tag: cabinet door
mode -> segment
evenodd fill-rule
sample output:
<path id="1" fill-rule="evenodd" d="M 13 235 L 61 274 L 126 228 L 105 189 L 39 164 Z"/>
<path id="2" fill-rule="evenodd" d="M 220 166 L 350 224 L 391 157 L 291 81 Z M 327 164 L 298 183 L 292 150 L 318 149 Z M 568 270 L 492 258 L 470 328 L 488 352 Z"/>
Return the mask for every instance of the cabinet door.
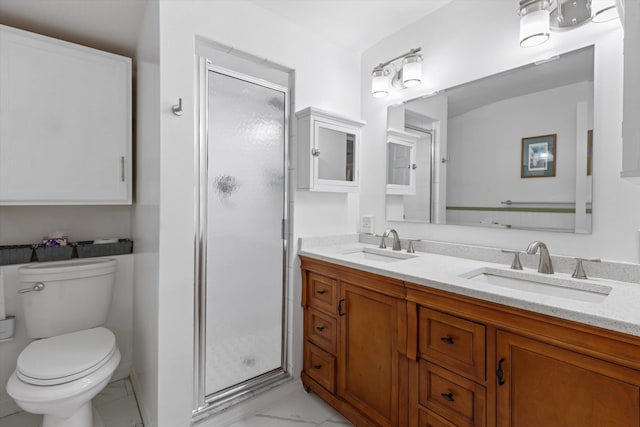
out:
<path id="1" fill-rule="evenodd" d="M 500 330 L 497 336 L 497 359 L 502 360 L 503 384 L 498 383 L 497 390 L 498 427 L 638 427 L 640 423 L 640 395 L 639 390 L 640 376 L 638 372 L 627 368 Z"/>
<path id="2" fill-rule="evenodd" d="M 345 400 L 382 426 L 398 426 L 398 381 L 397 320 L 398 311 L 396 299 L 349 284 L 341 283 L 340 319 L 341 327 L 339 353 L 338 384 L 338 394 Z"/>
<path id="3" fill-rule="evenodd" d="M 7 27 L 0 27 L 0 204 L 131 204 L 131 59 Z"/>

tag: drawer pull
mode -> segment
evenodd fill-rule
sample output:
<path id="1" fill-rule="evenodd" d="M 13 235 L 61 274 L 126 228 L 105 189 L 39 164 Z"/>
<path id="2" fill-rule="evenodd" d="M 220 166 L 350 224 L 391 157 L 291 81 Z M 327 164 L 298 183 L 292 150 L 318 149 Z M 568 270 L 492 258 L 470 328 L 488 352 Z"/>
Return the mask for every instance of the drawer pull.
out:
<path id="1" fill-rule="evenodd" d="M 454 339 L 448 336 L 446 337 L 441 337 L 440 340 L 445 343 L 450 345 L 454 344 Z"/>
<path id="2" fill-rule="evenodd" d="M 320 364 L 316 364 L 318 365 L 313 365 L 313 368 L 318 370 L 322 368 L 322 365 Z"/>
<path id="3" fill-rule="evenodd" d="M 450 402 L 455 402 L 455 400 L 453 396 L 453 393 L 449 392 L 450 393 L 441 393 L 441 396 L 446 400 Z"/>
<path id="4" fill-rule="evenodd" d="M 323 290 L 318 290 L 317 293 L 321 295 L 325 294 L 327 292 L 324 288 Z"/>
<path id="5" fill-rule="evenodd" d="M 342 299 L 339 301 L 338 308 L 338 312 L 339 316 L 344 316 L 345 314 L 345 312 L 343 310 L 343 304 L 345 301 L 346 300 Z"/>
<path id="6" fill-rule="evenodd" d="M 505 358 L 501 358 L 499 361 L 498 367 L 496 371 L 496 375 L 498 379 L 498 385 L 501 386 L 505 384 L 504 377 L 504 373 L 502 368 L 502 364 L 505 362 Z"/>
<path id="7" fill-rule="evenodd" d="M 326 328 L 323 326 L 317 326 L 316 329 L 321 332 Z"/>

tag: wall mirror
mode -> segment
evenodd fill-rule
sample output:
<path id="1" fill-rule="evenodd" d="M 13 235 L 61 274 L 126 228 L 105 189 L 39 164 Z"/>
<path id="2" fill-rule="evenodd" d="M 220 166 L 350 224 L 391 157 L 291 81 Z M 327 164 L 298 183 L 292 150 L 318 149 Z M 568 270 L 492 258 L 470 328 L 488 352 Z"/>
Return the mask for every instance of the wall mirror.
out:
<path id="1" fill-rule="evenodd" d="M 591 233 L 592 168 L 593 120 L 594 46 L 584 48 L 448 89 L 430 96 L 411 100 L 388 108 L 386 216 L 388 221 L 412 221 L 502 228 L 584 233 Z M 407 152 L 391 147 L 402 133 L 413 136 L 413 160 L 398 160 L 397 152 Z M 416 181 L 403 192 L 394 192 L 391 184 L 398 175 L 408 182 Z M 399 168 L 403 173 L 394 173 L 394 168 Z"/>

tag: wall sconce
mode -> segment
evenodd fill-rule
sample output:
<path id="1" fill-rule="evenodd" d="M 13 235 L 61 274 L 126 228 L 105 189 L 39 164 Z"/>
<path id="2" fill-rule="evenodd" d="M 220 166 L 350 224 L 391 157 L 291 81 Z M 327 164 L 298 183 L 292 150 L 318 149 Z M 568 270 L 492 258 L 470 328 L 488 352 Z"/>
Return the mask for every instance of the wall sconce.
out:
<path id="1" fill-rule="evenodd" d="M 393 64 L 394 68 L 394 73 L 391 82 L 392 86 L 398 88 L 403 88 L 419 86 L 422 80 L 422 63 L 423 57 L 419 53 L 422 48 L 415 48 L 404 54 L 376 66 L 372 72 L 372 95 L 377 98 L 382 98 L 387 96 L 389 92 L 389 76 L 392 72 L 388 67 Z M 402 66 L 398 68 L 394 62 L 402 60 Z"/>
<path id="2" fill-rule="evenodd" d="M 594 13 L 592 9 L 592 0 L 519 0 L 520 29 L 520 47 L 531 47 L 539 45 L 547 41 L 550 37 L 550 30 L 571 30 L 589 22 L 600 23 L 610 21 L 618 17 L 616 5 L 608 2 L 598 3 L 599 7 Z"/>

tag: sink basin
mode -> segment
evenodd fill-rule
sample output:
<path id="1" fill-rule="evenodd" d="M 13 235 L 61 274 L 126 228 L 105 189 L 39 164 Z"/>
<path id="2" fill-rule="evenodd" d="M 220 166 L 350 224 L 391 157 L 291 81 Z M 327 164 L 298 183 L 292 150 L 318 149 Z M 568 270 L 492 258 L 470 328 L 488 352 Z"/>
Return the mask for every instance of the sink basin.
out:
<path id="1" fill-rule="evenodd" d="M 343 252 L 349 259 L 361 259 L 381 262 L 390 263 L 414 258 L 417 256 L 397 251 L 393 251 L 389 249 L 365 248 L 359 248 Z"/>
<path id="2" fill-rule="evenodd" d="M 482 268 L 464 274 L 459 276 L 473 281 L 516 290 L 538 294 L 594 303 L 600 303 L 610 294 L 611 287 L 588 281 L 568 279 L 552 275 L 546 276 L 513 270 L 503 270 L 491 268 Z"/>

